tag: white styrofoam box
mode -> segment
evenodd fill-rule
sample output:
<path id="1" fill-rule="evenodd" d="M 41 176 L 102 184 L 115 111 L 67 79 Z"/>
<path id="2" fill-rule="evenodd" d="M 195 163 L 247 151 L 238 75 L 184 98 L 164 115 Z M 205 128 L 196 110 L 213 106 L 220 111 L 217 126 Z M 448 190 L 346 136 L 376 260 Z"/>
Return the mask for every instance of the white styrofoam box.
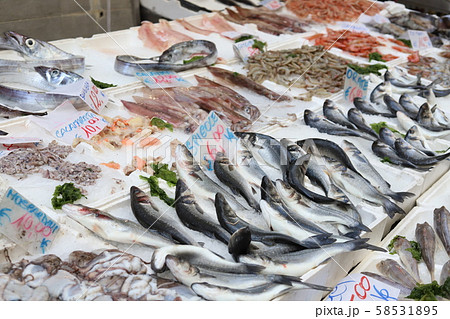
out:
<path id="1" fill-rule="evenodd" d="M 428 207 L 415 207 L 384 239 L 379 246 L 387 249 L 387 247 L 393 238 L 398 235 L 404 236 L 409 240 L 415 240 L 415 231 L 417 223 L 421 223 L 428 222 L 434 229 L 433 212 L 434 208 Z M 376 264 L 380 261 L 386 259 L 395 259 L 401 266 L 402 264 L 397 254 L 392 255 L 387 252 L 373 252 L 364 259 L 351 273 L 359 273 L 366 271 L 377 273 L 381 275 L 376 268 Z M 435 268 L 435 276 L 436 280 L 439 280 L 440 272 L 443 266 L 449 259 L 449 258 L 438 236 L 436 235 Z M 423 283 L 431 283 L 431 276 L 424 262 L 422 260 L 418 265 L 420 278 Z M 437 205 L 439 208 L 441 205 Z"/>
<path id="2" fill-rule="evenodd" d="M 448 172 L 437 181 L 424 193 L 419 197 L 416 201 L 417 206 L 427 208 L 434 208 L 441 207 L 442 205 L 450 209 L 450 190 L 448 186 L 450 182 L 450 171 L 446 171 Z"/>

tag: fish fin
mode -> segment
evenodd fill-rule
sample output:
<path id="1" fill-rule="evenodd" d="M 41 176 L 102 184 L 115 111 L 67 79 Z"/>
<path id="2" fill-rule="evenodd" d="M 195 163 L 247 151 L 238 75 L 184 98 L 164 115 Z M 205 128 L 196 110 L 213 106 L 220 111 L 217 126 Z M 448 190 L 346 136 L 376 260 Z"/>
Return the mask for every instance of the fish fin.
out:
<path id="1" fill-rule="evenodd" d="M 254 187 L 251 187 L 252 191 L 252 194 L 255 195 L 257 194 L 257 192 Z"/>
<path id="2" fill-rule="evenodd" d="M 385 199 L 383 202 L 383 206 L 385 211 L 391 219 L 392 218 L 393 218 L 396 213 L 404 215 L 406 215 L 406 212 L 401 208 L 397 205 L 389 200 L 390 199 L 385 198 Z"/>
<path id="3" fill-rule="evenodd" d="M 405 198 L 411 197 L 416 195 L 415 194 L 410 192 L 394 192 L 391 194 L 387 194 L 387 196 L 388 196 L 395 200 L 395 201 L 403 203 Z"/>
<path id="4" fill-rule="evenodd" d="M 296 280 L 300 280 L 297 277 L 280 275 L 274 275 L 273 279 L 272 280 L 273 283 L 284 284 L 282 285 L 292 286 L 292 281 Z"/>
<path id="5" fill-rule="evenodd" d="M 198 242 L 199 246 L 203 248 L 205 244 L 204 242 Z"/>
<path id="6" fill-rule="evenodd" d="M 230 189 L 234 195 L 240 195 L 239 191 L 235 188 L 231 188 L 230 186 Z"/>
<path id="7" fill-rule="evenodd" d="M 387 251 L 383 248 L 373 245 L 367 243 L 367 241 L 370 239 L 366 238 L 361 238 L 363 239 L 356 239 L 351 241 L 354 246 L 352 250 L 366 249 L 374 251 L 378 251 L 385 252 Z"/>
<path id="8" fill-rule="evenodd" d="M 247 271 L 251 273 L 258 273 L 265 269 L 266 267 L 261 265 L 251 264 L 245 264 Z"/>
<path id="9" fill-rule="evenodd" d="M 324 234 L 320 234 L 312 236 L 311 236 L 301 241 L 302 245 L 308 248 L 320 248 L 321 246 L 331 244 L 335 242 L 336 240 L 335 238 L 331 238 L 332 234 L 330 233 L 322 233 Z"/>
<path id="10" fill-rule="evenodd" d="M 356 239 L 360 239 L 360 232 L 356 231 L 352 231 L 354 232 L 350 232 L 343 234 L 342 235 L 346 237 Z"/>

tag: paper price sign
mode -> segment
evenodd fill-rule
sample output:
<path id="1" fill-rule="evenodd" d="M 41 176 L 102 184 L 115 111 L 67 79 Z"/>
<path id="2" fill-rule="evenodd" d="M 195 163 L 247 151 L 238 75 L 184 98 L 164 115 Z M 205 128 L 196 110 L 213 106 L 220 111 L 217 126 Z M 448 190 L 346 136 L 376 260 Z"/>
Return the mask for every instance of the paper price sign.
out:
<path id="1" fill-rule="evenodd" d="M 211 111 L 206 119 L 196 130 L 185 144 L 188 149 L 191 153 L 196 161 L 202 165 L 207 170 L 212 171 L 214 161 L 218 152 L 223 153 L 232 160 L 235 158 L 237 143 L 238 139 L 234 134 L 223 122 L 217 115 L 215 112 Z"/>
<path id="2" fill-rule="evenodd" d="M 58 224 L 37 207 L 10 186 L 0 202 L 0 232 L 14 242 L 25 249 L 32 254 L 46 254 L 49 248 L 53 242 L 60 228 Z"/>
<path id="3" fill-rule="evenodd" d="M 414 50 L 421 50 L 431 48 L 433 47 L 430 39 L 427 32 L 426 31 L 408 30 L 408 34 L 411 42 L 411 44 Z"/>
<path id="4" fill-rule="evenodd" d="M 365 99 L 367 95 L 368 85 L 369 81 L 368 76 L 364 76 L 358 73 L 351 68 L 347 67 L 345 78 L 344 89 L 344 97 L 346 101 L 353 102 L 354 98 L 359 97 Z"/>
<path id="5" fill-rule="evenodd" d="M 242 61 L 246 62 L 250 56 L 252 56 L 261 53 L 261 51 L 257 48 L 253 48 L 254 41 L 253 39 L 249 39 L 244 41 L 243 41 L 233 44 L 233 49 L 235 53 Z"/>
<path id="6" fill-rule="evenodd" d="M 90 111 L 77 111 L 69 101 L 66 101 L 59 106 L 47 116 L 33 117 L 32 121 L 49 131 L 54 137 L 68 144 L 71 144 L 75 138 L 82 138 L 88 140 L 102 131 L 102 129 L 108 125 L 108 122 L 102 117 Z"/>
<path id="7" fill-rule="evenodd" d="M 400 291 L 398 288 L 393 287 L 371 277 L 358 273 L 360 274 L 353 274 L 344 278 L 341 282 L 337 284 L 333 291 L 329 295 L 326 300 L 329 301 L 396 301 L 399 295 Z"/>
<path id="8" fill-rule="evenodd" d="M 282 6 L 282 4 L 277 0 L 265 0 L 261 2 L 262 5 L 267 8 L 271 10 L 277 10 L 281 8 Z"/>
<path id="9" fill-rule="evenodd" d="M 341 22 L 338 23 L 338 24 L 341 28 L 346 29 L 350 31 L 356 32 L 369 33 L 369 29 L 364 25 L 359 23 Z"/>
<path id="10" fill-rule="evenodd" d="M 149 71 L 147 72 L 136 72 L 136 76 L 147 86 L 152 89 L 159 88 L 182 87 L 188 87 L 193 85 L 173 71 Z"/>

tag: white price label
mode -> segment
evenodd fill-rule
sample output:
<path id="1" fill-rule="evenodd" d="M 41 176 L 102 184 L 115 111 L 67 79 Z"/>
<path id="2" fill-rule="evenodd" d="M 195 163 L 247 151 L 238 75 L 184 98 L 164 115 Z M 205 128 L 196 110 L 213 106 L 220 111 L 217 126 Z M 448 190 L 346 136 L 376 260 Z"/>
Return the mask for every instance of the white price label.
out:
<path id="1" fill-rule="evenodd" d="M 359 97 L 365 99 L 367 95 L 369 79 L 369 77 L 360 74 L 355 71 L 348 66 L 345 77 L 344 90 L 344 98 L 346 101 L 353 102 L 354 98 Z"/>
<path id="2" fill-rule="evenodd" d="M 369 29 L 363 24 L 358 23 L 342 22 L 338 22 L 338 25 L 342 28 L 351 31 L 356 32 L 369 33 Z"/>
<path id="3" fill-rule="evenodd" d="M 426 31 L 408 30 L 408 34 L 411 42 L 411 44 L 414 50 L 421 50 L 431 48 L 433 47 L 430 39 L 427 32 Z"/>
<path id="4" fill-rule="evenodd" d="M 223 122 L 214 111 L 211 111 L 206 119 L 191 136 L 185 144 L 188 149 L 192 154 L 195 160 L 208 170 L 212 171 L 215 158 L 217 152 L 221 152 L 227 156 L 232 160 L 234 157 L 238 139 L 230 129 Z"/>
<path id="5" fill-rule="evenodd" d="M 102 129 L 108 125 L 108 122 L 102 117 L 90 111 L 77 111 L 73 105 L 69 101 L 65 101 L 53 111 L 48 114 L 47 116 L 33 117 L 32 121 L 49 131 L 56 138 L 68 144 L 71 144 L 75 138 L 82 138 L 88 140 L 99 133 Z"/>
<path id="6" fill-rule="evenodd" d="M 359 273 L 350 275 L 341 280 L 341 282 L 336 285 L 334 289 L 327 298 L 326 301 L 396 301 L 400 293 L 399 289 L 391 286 L 366 275 L 365 275 Z"/>
<path id="7" fill-rule="evenodd" d="M 282 6 L 282 4 L 277 0 L 265 0 L 261 2 L 262 5 L 267 8 L 271 10 L 277 10 L 281 8 Z"/>
<path id="8" fill-rule="evenodd" d="M 147 86 L 152 89 L 159 88 L 182 87 L 187 87 L 192 86 L 192 84 L 173 71 L 149 71 L 147 72 L 136 72 L 136 76 Z"/>
<path id="9" fill-rule="evenodd" d="M 254 43 L 254 39 L 247 39 L 249 40 L 242 41 L 234 44 L 233 47 L 235 53 L 242 61 L 247 62 L 248 58 L 254 55 L 261 53 L 261 51 L 257 48 L 253 47 Z"/>
<path id="10" fill-rule="evenodd" d="M 53 242 L 60 228 L 59 225 L 46 214 L 17 191 L 10 187 L 8 189 L 0 202 L 0 232 L 11 240 L 25 249 L 32 254 L 46 254 L 49 248 Z"/>

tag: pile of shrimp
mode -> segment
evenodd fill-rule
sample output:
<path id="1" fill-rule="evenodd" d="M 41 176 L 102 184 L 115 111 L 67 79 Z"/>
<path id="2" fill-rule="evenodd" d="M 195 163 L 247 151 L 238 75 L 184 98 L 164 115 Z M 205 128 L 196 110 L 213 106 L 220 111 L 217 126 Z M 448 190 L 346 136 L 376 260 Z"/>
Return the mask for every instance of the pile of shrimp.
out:
<path id="1" fill-rule="evenodd" d="M 366 0 L 324 0 L 320 1 L 312 0 L 288 0 L 286 3 L 286 7 L 300 18 L 304 19 L 309 17 L 316 22 L 325 23 L 329 23 L 337 21 L 355 21 L 363 12 L 367 15 L 374 15 L 380 12 L 384 5 Z"/>

